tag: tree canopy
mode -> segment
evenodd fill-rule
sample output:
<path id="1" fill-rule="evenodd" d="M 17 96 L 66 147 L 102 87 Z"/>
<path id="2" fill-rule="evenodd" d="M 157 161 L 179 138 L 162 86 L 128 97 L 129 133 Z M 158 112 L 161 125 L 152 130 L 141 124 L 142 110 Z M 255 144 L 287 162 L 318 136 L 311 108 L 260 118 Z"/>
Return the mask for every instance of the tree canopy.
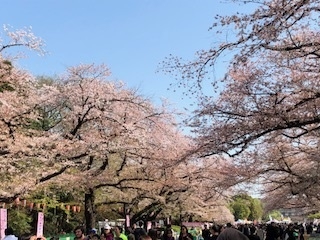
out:
<path id="1" fill-rule="evenodd" d="M 134 222 L 141 219 L 151 220 L 161 214 L 182 214 L 195 216 L 199 219 L 210 220 L 219 214 L 214 207 L 224 211 L 225 200 L 216 194 L 224 188 L 221 184 L 227 177 L 219 172 L 224 165 L 219 159 L 200 161 L 192 156 L 195 150 L 195 142 L 179 130 L 175 119 L 176 113 L 164 103 L 157 107 L 148 99 L 142 96 L 134 89 L 128 89 L 124 83 L 110 79 L 110 69 L 104 64 L 81 64 L 68 68 L 65 73 L 55 77 L 35 77 L 27 71 L 15 66 L 15 60 L 4 57 L 4 51 L 12 47 L 24 46 L 41 51 L 41 45 L 33 35 L 29 35 L 31 39 L 27 39 L 24 31 L 15 34 L 7 33 L 15 39 L 7 45 L 1 45 L 0 78 L 0 161 L 2 167 L 0 171 L 1 184 L 0 201 L 10 203 L 17 197 L 31 198 L 35 190 L 43 189 L 49 197 L 57 194 L 50 189 L 62 188 L 74 193 L 75 200 L 84 201 L 87 218 L 87 227 L 93 227 L 95 208 L 106 204 L 114 209 L 121 207 L 131 210 L 131 217 Z M 42 196 L 43 203 L 48 204 L 46 196 Z"/>
<path id="2" fill-rule="evenodd" d="M 210 30 L 215 31 L 215 39 L 219 39 L 232 29 L 233 35 L 220 42 L 216 42 L 208 49 L 197 51 L 195 60 L 185 61 L 178 57 L 170 56 L 163 64 L 164 71 L 175 75 L 180 86 L 191 86 L 190 92 L 198 95 L 198 107 L 187 123 L 193 128 L 198 148 L 198 156 L 204 157 L 219 154 L 225 154 L 232 157 L 233 164 L 238 170 L 237 182 L 250 181 L 258 181 L 269 200 L 268 206 L 273 207 L 280 204 L 293 206 L 298 204 L 318 208 L 319 192 L 319 130 L 319 56 L 320 52 L 319 33 L 319 0 L 262 0 L 260 1 L 233 1 L 239 3 L 255 5 L 256 9 L 252 12 L 227 16 L 217 16 Z M 230 62 L 222 79 L 210 78 L 213 68 L 226 59 Z M 210 88 L 212 94 L 208 94 Z"/>
<path id="3" fill-rule="evenodd" d="M 261 219 L 263 215 L 263 209 L 262 204 L 260 200 L 256 198 L 254 198 L 245 193 L 241 193 L 236 195 L 232 196 L 231 201 L 229 205 L 232 213 L 233 213 L 236 220 L 240 219 L 243 220 L 252 220 L 250 221 L 258 220 L 256 221 L 261 220 Z"/>

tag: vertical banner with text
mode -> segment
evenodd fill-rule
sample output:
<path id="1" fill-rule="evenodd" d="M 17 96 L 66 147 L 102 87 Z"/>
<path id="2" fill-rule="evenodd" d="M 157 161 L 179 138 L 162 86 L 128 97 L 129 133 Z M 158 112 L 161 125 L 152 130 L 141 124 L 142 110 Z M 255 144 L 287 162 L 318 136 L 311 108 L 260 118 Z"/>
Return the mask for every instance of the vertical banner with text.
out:
<path id="1" fill-rule="evenodd" d="M 125 220 L 126 224 L 126 228 L 127 226 L 129 229 L 130 225 L 130 215 L 127 214 L 126 217 L 126 222 Z"/>
<path id="2" fill-rule="evenodd" d="M 5 236 L 5 230 L 7 227 L 7 209 L 3 208 L 1 208 L 0 211 L 0 240 L 2 240 Z"/>
<path id="3" fill-rule="evenodd" d="M 37 236 L 38 238 L 43 237 L 43 233 L 44 221 L 44 216 L 43 212 L 38 212 L 37 230 Z"/>

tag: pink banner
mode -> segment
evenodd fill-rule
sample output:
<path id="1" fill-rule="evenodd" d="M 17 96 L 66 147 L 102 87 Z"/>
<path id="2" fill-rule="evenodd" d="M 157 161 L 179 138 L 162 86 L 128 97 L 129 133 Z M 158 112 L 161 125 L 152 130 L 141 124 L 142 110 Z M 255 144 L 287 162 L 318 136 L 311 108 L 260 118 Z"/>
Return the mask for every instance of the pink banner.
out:
<path id="1" fill-rule="evenodd" d="M 130 227 L 130 215 L 126 215 L 126 227 Z"/>
<path id="2" fill-rule="evenodd" d="M 38 238 L 43 237 L 43 232 L 44 220 L 44 216 L 43 212 L 38 212 L 37 230 L 37 236 Z"/>
<path id="3" fill-rule="evenodd" d="M 5 232 L 4 234 L 6 227 L 7 229 L 7 209 L 1 208 L 0 211 L 0 239 L 3 239 L 5 236 Z"/>
<path id="4" fill-rule="evenodd" d="M 152 223 L 153 222 L 149 221 L 147 223 L 147 230 L 151 229 L 152 227 Z"/>

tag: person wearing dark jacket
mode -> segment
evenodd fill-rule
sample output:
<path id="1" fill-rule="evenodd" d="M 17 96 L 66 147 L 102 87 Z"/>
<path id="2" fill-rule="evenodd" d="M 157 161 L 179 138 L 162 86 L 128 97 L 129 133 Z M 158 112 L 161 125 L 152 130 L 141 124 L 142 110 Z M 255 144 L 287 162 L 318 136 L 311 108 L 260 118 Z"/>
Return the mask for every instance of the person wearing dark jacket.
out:
<path id="1" fill-rule="evenodd" d="M 210 236 L 210 234 L 211 234 L 209 229 L 208 228 L 207 223 L 206 225 L 205 223 L 204 228 L 202 231 L 202 236 L 204 240 L 209 240 Z"/>
<path id="2" fill-rule="evenodd" d="M 265 240 L 274 240 L 278 239 L 278 238 L 280 235 L 279 227 L 277 226 L 275 222 L 271 222 L 271 223 L 267 225 L 266 230 L 266 236 Z"/>

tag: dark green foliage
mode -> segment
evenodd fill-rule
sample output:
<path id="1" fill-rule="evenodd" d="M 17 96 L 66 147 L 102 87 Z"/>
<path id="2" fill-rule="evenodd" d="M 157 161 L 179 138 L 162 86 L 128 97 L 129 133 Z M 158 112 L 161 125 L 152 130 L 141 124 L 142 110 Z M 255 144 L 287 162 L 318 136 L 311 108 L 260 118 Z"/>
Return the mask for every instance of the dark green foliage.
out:
<path id="1" fill-rule="evenodd" d="M 247 205 L 245 201 L 241 200 L 242 201 L 237 200 L 239 201 L 235 201 L 230 204 L 231 208 L 231 212 L 232 212 L 236 220 L 241 219 L 248 219 L 248 218 L 250 214 L 250 209 L 248 205 Z"/>
<path id="2" fill-rule="evenodd" d="M 263 214 L 263 209 L 262 204 L 260 200 L 252 197 L 245 193 L 241 193 L 236 195 L 232 197 L 232 200 L 229 205 L 231 212 L 233 213 L 236 220 L 240 219 L 255 220 L 261 219 L 261 218 Z"/>
<path id="3" fill-rule="evenodd" d="M 320 212 L 319 212 L 317 213 L 316 213 L 308 215 L 308 218 L 311 219 L 320 219 Z"/>
<path id="4" fill-rule="evenodd" d="M 28 234 L 30 233 L 32 228 L 31 224 L 32 222 L 32 218 L 29 211 L 24 208 L 23 208 L 14 207 L 7 210 L 8 216 L 8 226 L 12 227 L 16 236 L 20 236 L 24 234 Z"/>
<path id="5" fill-rule="evenodd" d="M 44 105 L 34 110 L 38 113 L 38 118 L 36 119 L 31 119 L 26 127 L 27 128 L 42 131 L 47 131 L 51 129 L 57 125 L 61 120 L 61 113 L 59 107 L 48 105 Z M 39 76 L 41 77 L 37 77 L 37 83 L 36 87 L 40 89 L 40 88 L 53 85 L 57 81 L 52 78 L 43 76 Z"/>
<path id="6" fill-rule="evenodd" d="M 30 120 L 28 126 L 26 126 L 27 128 L 42 131 L 47 131 L 54 127 L 61 119 L 60 114 L 60 112 L 54 109 L 53 110 L 48 108 L 38 108 L 37 111 L 38 112 L 38 116 L 37 120 L 34 119 Z"/>
<path id="7" fill-rule="evenodd" d="M 83 222 L 83 214 L 84 216 L 83 207 L 81 212 L 73 212 L 72 209 L 69 212 L 65 207 L 65 205 L 77 205 L 80 203 L 75 198 L 76 194 L 74 194 L 66 189 L 62 189 L 56 186 L 51 185 L 45 189 L 41 189 L 31 194 L 28 201 L 36 203 L 41 204 L 41 206 L 46 205 L 39 210 L 44 212 L 45 221 L 44 222 L 44 236 L 56 236 L 61 234 L 62 232 L 71 233 L 76 226 Z M 38 211 L 36 209 L 32 211 L 26 211 L 32 220 L 29 224 L 30 225 L 30 229 L 34 229 L 36 225 Z"/>

